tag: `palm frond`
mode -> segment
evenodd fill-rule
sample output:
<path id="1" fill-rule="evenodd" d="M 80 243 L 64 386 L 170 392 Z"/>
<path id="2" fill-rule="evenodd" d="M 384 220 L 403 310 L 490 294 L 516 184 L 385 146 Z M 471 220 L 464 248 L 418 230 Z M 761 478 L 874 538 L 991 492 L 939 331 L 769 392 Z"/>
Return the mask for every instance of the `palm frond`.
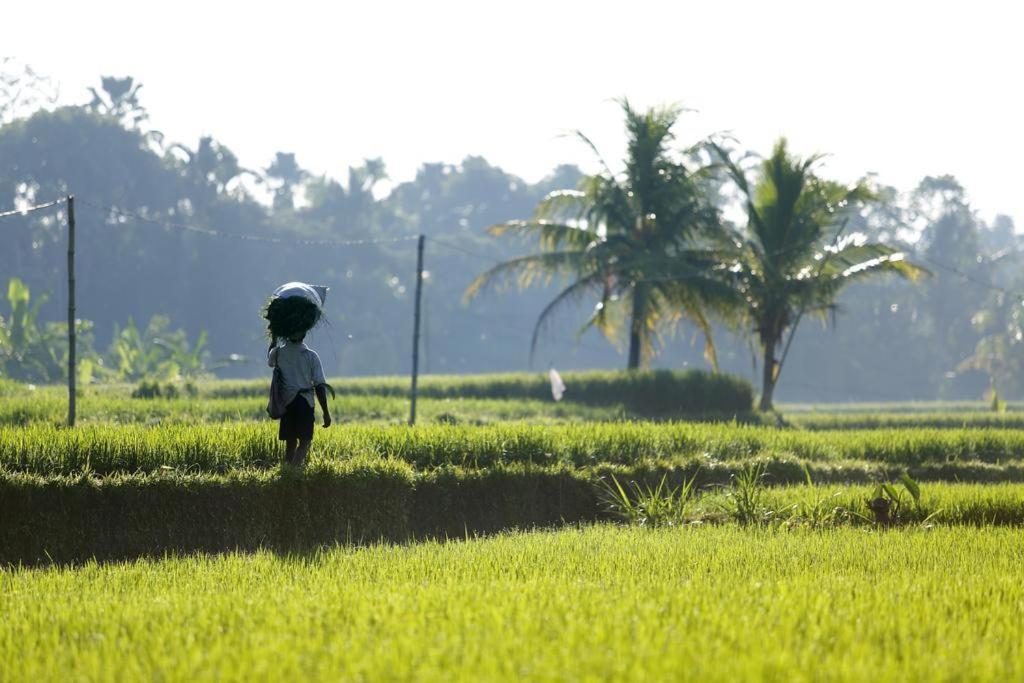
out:
<path id="1" fill-rule="evenodd" d="M 594 275 L 577 280 L 564 289 L 550 302 L 542 310 L 535 324 L 531 339 L 530 352 L 530 359 L 531 365 L 541 334 L 550 322 L 555 313 L 566 307 L 577 303 L 590 292 L 601 286 L 599 278 Z"/>
<path id="2" fill-rule="evenodd" d="M 714 342 L 712 328 L 710 322 L 704 314 L 703 316 L 703 311 L 699 311 L 699 315 L 695 319 L 702 334 L 705 340 L 704 349 L 704 356 L 706 360 L 712 367 L 713 373 L 718 373 L 720 369 L 717 354 L 717 350 Z"/>
<path id="3" fill-rule="evenodd" d="M 573 135 L 583 142 L 594 154 L 601 165 L 605 173 L 610 177 L 614 177 L 613 173 L 594 143 L 581 130 L 574 130 Z"/>
<path id="4" fill-rule="evenodd" d="M 525 288 L 543 278 L 551 279 L 556 273 L 576 270 L 584 258 L 580 251 L 559 251 L 533 254 L 513 259 L 497 264 L 476 278 L 469 286 L 463 296 L 463 302 L 467 303 L 480 294 L 487 288 L 506 284 L 515 278 L 520 288 Z"/>
<path id="5" fill-rule="evenodd" d="M 637 214 L 629 196 L 629 191 L 612 178 L 599 175 L 585 177 L 579 185 L 587 198 L 588 206 L 583 216 L 588 226 L 592 226 L 595 231 L 602 230 L 607 234 L 627 232 L 633 230 Z"/>
<path id="6" fill-rule="evenodd" d="M 611 343 L 615 346 L 617 350 L 621 350 L 621 336 L 624 320 L 622 299 L 613 294 L 613 288 L 608 286 L 606 282 L 601 299 L 595 306 L 592 314 L 584 323 L 577 332 L 577 338 L 581 337 L 590 328 L 596 329 Z"/>
<path id="7" fill-rule="evenodd" d="M 542 220 L 520 220 L 510 221 L 489 227 L 488 232 L 492 235 L 497 237 L 513 234 L 528 236 L 536 236 L 539 240 L 541 248 L 547 250 L 554 250 L 566 246 L 577 249 L 582 249 L 599 237 L 595 232 L 586 228 L 555 221 Z"/>
<path id="8" fill-rule="evenodd" d="M 558 190 L 548 193 L 537 205 L 534 212 L 534 219 L 558 222 L 579 221 L 584 219 L 589 207 L 588 196 L 584 191 L 564 189 L 566 190 Z"/>
<path id="9" fill-rule="evenodd" d="M 704 339 L 704 358 L 711 366 L 714 373 L 719 372 L 718 358 L 713 336 L 711 321 L 708 316 L 709 310 L 708 302 L 702 293 L 686 289 L 668 293 L 664 296 L 677 307 L 681 319 L 685 318 L 694 324 L 700 332 Z"/>
<path id="10" fill-rule="evenodd" d="M 767 231 L 764 219 L 761 215 L 755 201 L 754 190 L 751 186 L 744 171 L 732 159 L 728 151 L 716 142 L 710 141 L 710 146 L 720 159 L 727 170 L 729 176 L 740 191 L 744 197 L 744 202 L 749 222 L 748 229 L 757 235 Z M 750 247 L 760 254 L 764 253 L 759 245 L 752 242 Z"/>
<path id="11" fill-rule="evenodd" d="M 879 243 L 849 243 L 821 257 L 825 260 L 820 272 L 821 277 L 826 278 L 847 280 L 867 274 L 880 271 L 893 272 L 912 281 L 931 274 L 928 270 L 907 260 L 904 253 L 890 246 Z"/>

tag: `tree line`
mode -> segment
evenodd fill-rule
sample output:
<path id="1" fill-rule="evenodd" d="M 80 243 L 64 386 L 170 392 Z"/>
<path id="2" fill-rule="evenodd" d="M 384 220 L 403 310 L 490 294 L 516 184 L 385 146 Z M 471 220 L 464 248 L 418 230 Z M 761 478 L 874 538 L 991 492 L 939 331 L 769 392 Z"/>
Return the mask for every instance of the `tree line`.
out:
<path id="1" fill-rule="evenodd" d="M 380 191 L 388 173 L 382 160 L 367 160 L 337 177 L 311 174 L 292 153 L 280 152 L 263 168 L 244 168 L 229 148 L 209 136 L 191 144 L 170 141 L 152 127 L 136 81 L 106 77 L 84 105 L 57 107 L 40 100 L 16 112 L 0 104 L 0 207 L 21 206 L 71 192 L 95 205 L 80 210 L 79 308 L 92 323 L 97 348 L 107 348 L 132 319 L 144 330 L 153 315 L 164 315 L 191 340 L 207 332 L 206 365 L 229 377 L 261 373 L 259 308 L 275 286 L 289 279 L 318 279 L 332 287 L 327 327 L 319 333 L 329 371 L 347 374 L 401 373 L 408 369 L 414 253 L 405 242 L 323 250 L 290 243 L 270 246 L 230 238 L 231 233 L 312 240 L 386 239 L 422 233 L 428 235 L 424 355 L 429 373 L 527 369 L 551 363 L 567 368 L 608 367 L 626 365 L 706 366 L 748 376 L 778 378 L 776 363 L 788 369 L 778 392 L 787 400 L 869 400 L 915 398 L 974 398 L 993 388 L 1006 397 L 1020 396 L 1019 278 L 1015 266 L 1020 242 L 1008 217 L 983 222 L 953 176 L 927 178 L 907 194 L 869 180 L 848 188 L 822 177 L 816 158 L 801 158 L 781 144 L 763 159 L 749 159 L 720 141 L 682 147 L 674 138 L 680 123 L 672 108 L 625 112 L 630 147 L 624 164 L 587 177 L 573 166 L 561 166 L 538 183 L 528 183 L 474 156 L 458 164 L 424 163 L 414 178 Z M 5 248 L 0 251 L 0 279 L 20 278 L 35 293 L 51 293 L 40 319 L 61 320 L 64 234 L 60 215 L 34 215 L 0 222 Z M 535 285 L 523 292 L 461 300 L 484 284 L 476 278 L 496 264 L 515 282 Z M 883 276 L 843 289 L 842 285 L 882 269 L 917 277 L 917 283 Z M 227 237 L 216 238 L 174 229 L 173 223 L 215 228 Z M 786 191 L 802 188 L 792 205 L 797 222 L 783 220 Z M 766 296 L 779 291 L 777 276 L 788 289 L 769 317 Z M 829 328 L 800 323 L 800 335 L 788 336 L 797 322 L 817 318 L 836 320 Z M 767 354 L 764 340 L 782 329 L 781 346 Z M 508 235 L 523 235 L 527 240 L 496 239 L 486 228 Z M 780 237 L 799 247 L 779 248 Z"/>
<path id="2" fill-rule="evenodd" d="M 819 157 L 801 158 L 792 154 L 783 138 L 755 170 L 753 180 L 722 145 L 709 140 L 673 155 L 674 128 L 682 111 L 677 107 L 653 108 L 641 113 L 621 100 L 628 140 L 622 172 L 616 174 L 602 158 L 603 172 L 584 178 L 577 189 L 552 192 L 537 206 L 532 219 L 507 222 L 490 229 L 494 235 L 521 232 L 537 235 L 542 252 L 500 263 L 481 275 L 468 290 L 470 298 L 491 282 L 516 273 L 522 286 L 529 286 L 539 275 L 565 273 L 571 282 L 542 311 L 535 326 L 534 344 L 544 324 L 564 305 L 595 298 L 594 311 L 582 328 L 595 327 L 613 342 L 623 335 L 628 338 L 628 370 L 644 366 L 655 351 L 654 337 L 662 330 L 688 320 L 702 331 L 709 361 L 718 368 L 710 324 L 716 317 L 741 333 L 753 334 L 760 347 L 763 370 L 760 409 L 772 410 L 774 389 L 792 338 L 804 315 L 826 315 L 835 310 L 838 293 L 854 280 L 889 272 L 914 280 L 929 271 L 908 261 L 903 252 L 881 242 L 869 242 L 863 233 L 845 233 L 848 222 L 878 195 L 864 180 L 850 187 L 822 178 L 814 171 Z M 725 219 L 713 192 L 708 191 L 720 166 L 739 192 L 747 217 L 746 225 L 735 226 Z"/>

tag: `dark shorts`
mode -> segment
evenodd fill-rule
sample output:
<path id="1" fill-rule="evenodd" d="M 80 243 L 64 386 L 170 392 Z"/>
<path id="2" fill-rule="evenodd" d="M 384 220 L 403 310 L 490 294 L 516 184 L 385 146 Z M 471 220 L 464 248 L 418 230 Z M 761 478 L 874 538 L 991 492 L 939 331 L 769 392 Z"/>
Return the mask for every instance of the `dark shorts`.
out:
<path id="1" fill-rule="evenodd" d="M 280 419 L 279 430 L 279 440 L 295 439 L 312 440 L 314 431 L 314 409 L 302 395 L 298 395 L 288 406 L 285 415 Z"/>

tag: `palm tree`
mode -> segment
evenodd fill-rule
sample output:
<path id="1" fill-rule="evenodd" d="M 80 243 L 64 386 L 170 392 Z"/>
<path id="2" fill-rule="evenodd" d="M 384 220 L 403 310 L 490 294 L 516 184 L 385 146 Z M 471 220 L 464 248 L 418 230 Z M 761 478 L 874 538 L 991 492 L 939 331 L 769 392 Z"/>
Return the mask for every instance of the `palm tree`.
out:
<path id="1" fill-rule="evenodd" d="M 276 181 L 279 185 L 274 189 L 273 206 L 275 211 L 285 210 L 289 211 L 294 209 L 294 190 L 307 179 L 308 173 L 298 164 L 294 153 L 277 152 L 274 160 L 265 170 L 266 177 Z"/>
<path id="2" fill-rule="evenodd" d="M 559 274 L 572 280 L 542 311 L 534 327 L 531 354 L 543 329 L 563 308 L 587 298 L 597 299 L 594 311 L 580 332 L 594 326 L 615 344 L 625 330 L 629 336 L 628 369 L 640 368 L 655 354 L 661 334 L 687 317 L 704 332 L 709 360 L 716 365 L 707 312 L 730 292 L 711 273 L 716 260 L 711 250 L 701 248 L 702 238 L 718 226 L 718 213 L 706 196 L 701 180 L 707 174 L 706 166 L 691 171 L 683 161 L 695 154 L 696 148 L 675 155 L 669 147 L 674 140 L 672 129 L 682 110 L 673 106 L 636 112 L 625 99 L 619 101 L 625 116 L 628 139 L 624 173 L 614 174 L 585 135 L 576 135 L 596 153 L 604 171 L 584 178 L 577 189 L 552 192 L 538 204 L 531 219 L 506 222 L 489 228 L 492 235 L 518 234 L 539 239 L 540 252 L 500 263 L 478 277 L 465 292 L 468 300 L 492 284 L 515 279 L 521 288 L 550 281 Z"/>
<path id="3" fill-rule="evenodd" d="M 971 322 L 975 332 L 984 335 L 977 341 L 973 353 L 957 365 L 956 372 L 978 371 L 985 374 L 989 381 L 988 395 L 995 410 L 1005 407 L 1000 397 L 1004 394 L 1005 384 L 1012 384 L 1021 374 L 1024 345 L 1024 304 L 1020 297 L 1002 290 L 987 301 L 985 305 L 972 316 Z M 1006 251 L 988 260 L 990 264 L 1014 256 L 1016 252 Z"/>
<path id="4" fill-rule="evenodd" d="M 85 107 L 102 115 L 110 116 L 122 121 L 129 127 L 136 127 L 148 118 L 148 114 L 145 108 L 140 103 L 139 94 L 142 84 L 137 82 L 131 76 L 120 78 L 104 75 L 101 79 L 101 91 L 93 87 L 88 88 L 92 96 L 91 101 Z"/>
<path id="5" fill-rule="evenodd" d="M 234 153 L 224 145 L 216 141 L 210 136 L 202 136 L 194 150 L 181 143 L 170 144 L 169 149 L 176 153 L 173 158 L 180 163 L 183 179 L 189 187 L 190 197 L 194 197 L 193 201 L 212 206 L 216 201 L 236 188 L 240 179 L 247 174 L 256 182 L 263 180 L 257 172 L 242 167 Z"/>
<path id="6" fill-rule="evenodd" d="M 714 146 L 743 197 L 747 215 L 747 228 L 728 237 L 735 251 L 728 268 L 743 305 L 743 313 L 760 342 L 763 359 L 763 378 L 760 409 L 773 410 L 773 393 L 795 331 L 805 313 L 826 318 L 837 310 L 835 301 L 842 288 L 856 280 L 888 272 L 914 280 L 928 271 L 907 261 L 903 253 L 882 243 L 869 243 L 863 234 L 844 234 L 845 217 L 876 197 L 863 181 L 850 188 L 816 176 L 813 169 L 821 158 L 820 154 L 803 159 L 789 153 L 785 137 L 776 142 L 772 155 L 761 163 L 753 183 L 722 147 Z M 775 357 L 789 331 L 780 360 Z"/>

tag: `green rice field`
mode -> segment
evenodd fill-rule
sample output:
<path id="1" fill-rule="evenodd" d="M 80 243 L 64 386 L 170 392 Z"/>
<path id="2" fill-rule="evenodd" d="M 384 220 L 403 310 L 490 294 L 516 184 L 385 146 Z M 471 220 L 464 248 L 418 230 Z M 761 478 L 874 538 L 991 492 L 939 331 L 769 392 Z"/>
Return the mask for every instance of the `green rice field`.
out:
<path id="1" fill-rule="evenodd" d="M 516 533 L 478 540 L 332 549 L 298 557 L 265 553 L 186 557 L 27 571 L 0 571 L 0 670 L 8 681 L 83 680 L 523 680 L 1006 681 L 1024 678 L 1024 538 L 1017 529 L 957 527 L 886 532 L 844 528 L 827 532 L 706 526 L 656 530 L 602 526 L 553 532 Z"/>
<path id="2" fill-rule="evenodd" d="M 1018 680 L 1024 676 L 1024 411 L 990 412 L 980 403 L 865 404 L 848 406 L 783 406 L 778 416 L 753 413 L 747 396 L 726 381 L 708 405 L 689 397 L 684 410 L 654 410 L 649 401 L 658 387 L 676 397 L 705 385 L 697 375 L 650 375 L 619 388 L 613 372 L 572 378 L 591 398 L 552 402 L 535 376 L 444 377 L 425 382 L 417 427 L 408 426 L 404 379 L 345 380 L 332 404 L 335 426 L 317 430 L 309 465 L 303 473 L 284 467 L 275 424 L 264 417 L 264 382 L 204 382 L 170 398 L 132 398 L 133 386 L 89 387 L 79 397 L 79 427 L 62 427 L 67 400 L 60 387 L 0 387 L 0 681 L 99 680 L 686 680 L 847 681 Z M 886 482 L 892 522 L 879 521 L 869 506 Z"/>
<path id="3" fill-rule="evenodd" d="M 544 379 L 538 375 L 428 376 L 423 378 L 418 405 L 419 423 L 481 425 L 518 422 L 540 425 L 632 420 L 731 422 L 746 424 L 782 425 L 794 430 L 819 431 L 922 428 L 951 430 L 969 428 L 1024 429 L 1024 404 L 1010 403 L 1004 412 L 993 412 L 985 402 L 936 402 L 856 404 L 782 404 L 778 415 L 763 416 L 752 411 L 752 398 L 729 382 L 715 389 L 719 394 L 706 404 L 701 399 L 703 388 L 698 381 L 672 381 L 653 374 L 629 390 L 619 390 L 613 373 L 565 374 L 576 391 L 561 402 L 553 402 Z M 134 399 L 131 385 L 101 385 L 83 389 L 78 398 L 78 421 L 82 424 L 130 424 L 149 425 L 265 421 L 267 381 L 202 381 L 170 398 Z M 332 381 L 338 392 L 330 404 L 336 423 L 405 424 L 409 415 L 408 380 L 404 378 L 353 378 Z M 21 426 L 37 423 L 63 424 L 67 416 L 67 396 L 64 387 L 30 387 L 0 384 L 0 425 Z M 667 402 L 685 395 L 688 402 L 681 410 L 655 409 L 645 403 L 649 394 Z"/>
<path id="4" fill-rule="evenodd" d="M 325 466 L 356 457 L 378 457 L 406 462 L 419 469 L 453 465 L 477 468 L 506 464 L 590 466 L 647 463 L 735 463 L 757 458 L 838 467 L 869 467 L 874 464 L 908 467 L 927 465 L 975 467 L 1014 475 L 1024 461 L 1024 431 L 1008 429 L 916 429 L 805 431 L 733 424 L 605 422 L 556 425 L 505 424 L 485 426 L 433 425 L 410 428 L 402 426 L 343 425 L 316 433 L 312 464 Z M 189 471 L 224 473 L 236 469 L 277 468 L 281 449 L 273 422 L 143 425 L 89 424 L 70 430 L 44 423 L 23 427 L 0 427 L 0 469 L 46 475 L 64 475 L 82 472 L 104 475 L 120 472 L 146 472 L 168 467 Z"/>

